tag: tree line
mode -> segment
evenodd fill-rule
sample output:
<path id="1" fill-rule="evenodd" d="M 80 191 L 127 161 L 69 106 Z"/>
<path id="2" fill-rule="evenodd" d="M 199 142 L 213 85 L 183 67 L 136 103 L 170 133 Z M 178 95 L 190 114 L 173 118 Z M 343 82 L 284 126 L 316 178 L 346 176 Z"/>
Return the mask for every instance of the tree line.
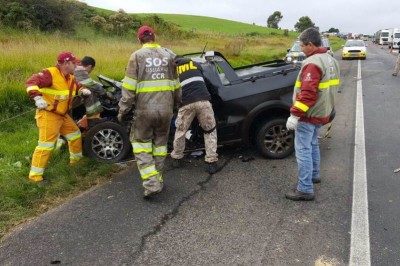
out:
<path id="1" fill-rule="evenodd" d="M 301 32 L 310 27 L 318 28 L 312 20 L 307 16 L 303 16 L 301 17 L 300 17 L 298 22 L 294 25 L 294 27 L 297 32 Z M 280 11 L 276 11 L 268 17 L 267 22 L 267 27 L 272 28 L 279 29 L 278 25 L 280 21 L 281 21 L 283 17 Z M 333 27 L 328 30 L 328 32 L 334 32 L 339 33 L 339 29 L 333 28 Z"/>

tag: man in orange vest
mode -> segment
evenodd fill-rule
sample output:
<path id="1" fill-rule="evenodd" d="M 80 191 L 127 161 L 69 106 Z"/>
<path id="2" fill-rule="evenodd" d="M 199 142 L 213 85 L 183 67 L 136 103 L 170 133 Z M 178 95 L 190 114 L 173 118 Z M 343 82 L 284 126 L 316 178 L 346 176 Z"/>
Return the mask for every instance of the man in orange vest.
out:
<path id="1" fill-rule="evenodd" d="M 38 143 L 33 154 L 32 162 L 29 174 L 29 179 L 34 182 L 42 182 L 46 181 L 43 177 L 44 170 L 47 164 L 58 137 L 60 133 L 67 139 L 70 155 L 70 165 L 78 162 L 82 157 L 82 145 L 81 132 L 73 120 L 68 114 L 72 106 L 72 98 L 77 95 L 87 96 L 91 94 L 90 90 L 81 86 L 75 79 L 73 74 L 78 60 L 71 52 L 61 52 L 57 58 L 57 65 L 44 69 L 40 72 L 31 76 L 26 83 L 27 92 L 30 98 L 34 101 L 37 108 L 35 117 L 37 125 L 39 129 L 39 138 Z"/>

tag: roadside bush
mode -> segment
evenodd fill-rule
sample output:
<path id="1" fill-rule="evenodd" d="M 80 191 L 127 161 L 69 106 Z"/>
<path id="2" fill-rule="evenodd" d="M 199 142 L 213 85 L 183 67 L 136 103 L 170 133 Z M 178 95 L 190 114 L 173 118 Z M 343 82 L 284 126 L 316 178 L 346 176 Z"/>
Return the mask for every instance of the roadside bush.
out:
<path id="1" fill-rule="evenodd" d="M 42 31 L 53 31 L 57 30 L 68 31 L 73 31 L 77 25 L 85 20 L 85 16 L 93 12 L 87 4 L 73 0 L 22 0 L 16 1 L 0 0 L 0 20 L 3 25 L 24 29 L 31 28 L 36 28 Z"/>
<path id="2" fill-rule="evenodd" d="M 261 36 L 262 34 L 258 32 L 248 32 L 250 33 L 246 33 L 247 38 L 248 37 L 252 37 Z"/>
<path id="3" fill-rule="evenodd" d="M 289 36 L 289 32 L 288 29 L 284 29 L 283 35 L 285 36 Z"/>

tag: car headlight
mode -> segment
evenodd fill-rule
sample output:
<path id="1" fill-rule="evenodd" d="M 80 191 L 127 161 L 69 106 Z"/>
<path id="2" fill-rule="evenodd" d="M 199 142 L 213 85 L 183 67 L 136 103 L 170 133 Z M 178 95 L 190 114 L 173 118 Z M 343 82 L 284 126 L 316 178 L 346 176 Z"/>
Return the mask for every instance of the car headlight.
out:
<path id="1" fill-rule="evenodd" d="M 289 55 L 286 59 L 287 62 L 292 62 L 293 58 L 290 56 Z"/>

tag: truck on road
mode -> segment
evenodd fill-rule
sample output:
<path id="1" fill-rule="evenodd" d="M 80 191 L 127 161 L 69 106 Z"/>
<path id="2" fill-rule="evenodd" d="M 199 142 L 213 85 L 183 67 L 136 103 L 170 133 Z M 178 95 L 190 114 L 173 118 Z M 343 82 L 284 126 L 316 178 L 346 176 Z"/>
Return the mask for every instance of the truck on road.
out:
<path id="1" fill-rule="evenodd" d="M 389 28 L 391 29 L 382 29 L 381 31 L 379 44 L 382 45 L 392 45 L 393 43 L 393 28 Z"/>
<path id="2" fill-rule="evenodd" d="M 395 49 L 399 49 L 399 45 L 398 44 L 400 41 L 400 28 L 394 28 L 393 31 L 393 46 L 391 46 Z"/>

